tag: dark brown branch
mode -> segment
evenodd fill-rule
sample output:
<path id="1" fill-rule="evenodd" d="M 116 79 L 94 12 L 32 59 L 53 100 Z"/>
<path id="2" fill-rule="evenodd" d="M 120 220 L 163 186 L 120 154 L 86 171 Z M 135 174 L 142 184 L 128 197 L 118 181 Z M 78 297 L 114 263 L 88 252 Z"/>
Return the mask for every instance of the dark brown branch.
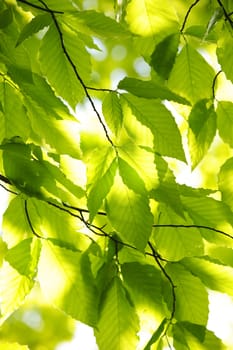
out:
<path id="1" fill-rule="evenodd" d="M 89 213 L 89 210 L 87 209 L 85 209 L 69 205 L 63 202 L 62 204 L 66 207 L 73 210 L 80 212 L 87 213 Z M 97 214 L 100 215 L 105 216 L 108 215 L 104 212 L 98 211 Z"/>
<path id="2" fill-rule="evenodd" d="M 117 92 L 117 90 L 110 89 L 106 88 L 98 88 L 86 86 L 86 89 L 89 90 L 97 91 L 108 92 Z"/>
<path id="3" fill-rule="evenodd" d="M 0 174 L 0 180 L 10 185 L 12 185 L 11 181 L 6 177 Z"/>
<path id="4" fill-rule="evenodd" d="M 230 18 L 231 14 L 229 15 L 226 10 L 221 0 L 217 0 L 217 1 L 219 5 L 222 9 L 225 17 L 225 20 L 229 22 L 229 23 L 233 30 L 233 20 Z"/>
<path id="5" fill-rule="evenodd" d="M 171 287 L 172 293 L 172 307 L 171 314 L 169 319 L 170 323 L 173 320 L 176 308 L 176 297 L 175 290 L 176 286 L 175 286 L 173 281 L 169 274 L 167 273 L 165 269 L 161 263 L 160 259 L 157 254 L 151 242 L 149 240 L 148 244 L 152 252 L 154 259 L 165 277 L 168 281 Z"/>
<path id="6" fill-rule="evenodd" d="M 31 221 L 30 218 L 27 205 L 27 200 L 25 200 L 24 203 L 25 214 L 27 219 L 27 221 L 31 230 L 33 234 L 34 235 L 38 238 L 44 238 L 40 236 L 34 229 Z"/>
<path id="7" fill-rule="evenodd" d="M 9 189 L 2 184 L 0 182 L 0 185 L 3 189 L 12 194 L 17 195 L 19 194 Z"/>
<path id="8" fill-rule="evenodd" d="M 50 13 L 62 14 L 65 12 L 54 10 L 52 10 L 46 7 L 47 8 L 28 2 L 30 1 L 23 0 L 19 0 L 17 1 L 25 4 L 29 6 L 40 10 L 43 11 Z"/>
<path id="9" fill-rule="evenodd" d="M 212 87 L 212 95 L 214 101 L 215 99 L 215 88 L 217 79 L 220 74 L 221 72 L 222 74 L 222 70 L 219 70 L 216 74 L 213 80 Z"/>
<path id="10" fill-rule="evenodd" d="M 194 225 L 196 224 L 191 225 L 175 224 L 154 224 L 153 227 L 162 227 L 179 228 L 188 228 L 186 229 L 193 228 L 205 229 L 208 230 L 213 231 L 220 234 L 225 236 L 231 239 L 233 239 L 233 236 L 221 230 L 216 229 L 208 226 L 202 225 Z"/>
<path id="11" fill-rule="evenodd" d="M 91 104 L 92 108 L 96 115 L 104 131 L 105 135 L 107 139 L 114 148 L 115 148 L 115 146 L 109 135 L 106 127 L 94 103 L 83 80 L 78 72 L 78 71 L 66 48 L 64 42 L 63 35 L 56 17 L 53 11 L 50 10 L 43 0 L 38 0 L 47 8 L 51 15 L 59 36 L 62 49 L 64 54 L 71 66 L 74 72 L 77 79 L 80 83 L 90 104 Z"/>
<path id="12" fill-rule="evenodd" d="M 181 32 L 182 34 L 185 27 L 187 20 L 192 9 L 200 0 L 196 0 L 193 4 L 192 3 L 188 10 L 186 14 L 182 25 L 180 30 L 180 34 Z"/>

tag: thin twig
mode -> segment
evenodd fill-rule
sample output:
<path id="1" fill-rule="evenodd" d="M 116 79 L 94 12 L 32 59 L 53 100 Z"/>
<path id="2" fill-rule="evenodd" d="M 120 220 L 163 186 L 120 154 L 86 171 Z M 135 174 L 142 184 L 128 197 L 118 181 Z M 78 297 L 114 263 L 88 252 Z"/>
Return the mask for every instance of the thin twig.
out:
<path id="1" fill-rule="evenodd" d="M 192 9 L 200 0 L 196 0 L 189 8 L 186 14 L 182 25 L 180 30 L 180 34 L 181 32 L 182 34 L 185 27 L 188 17 Z"/>
<path id="2" fill-rule="evenodd" d="M 173 299 L 172 303 L 172 307 L 171 314 L 169 320 L 169 326 L 172 321 L 173 320 L 176 308 L 176 298 L 175 289 L 176 287 L 172 279 L 165 269 L 161 263 L 160 259 L 157 254 L 151 242 L 149 240 L 148 244 L 152 252 L 154 259 L 165 277 L 168 280 L 171 287 L 172 293 L 172 299 Z"/>
<path id="3" fill-rule="evenodd" d="M 217 79 L 220 74 L 221 72 L 222 74 L 222 70 L 219 70 L 216 74 L 213 80 L 212 87 L 212 94 L 213 100 L 217 99 L 215 97 L 215 88 Z"/>
<path id="4" fill-rule="evenodd" d="M 25 0 L 19 0 L 17 1 L 25 4 L 29 6 L 40 10 L 43 11 L 50 13 L 64 14 L 64 12 L 55 10 L 52 10 L 46 7 L 47 8 L 43 7 L 42 7 L 38 5 L 37 5 Z"/>
<path id="5" fill-rule="evenodd" d="M 0 182 L 0 185 L 3 189 L 12 194 L 17 195 L 19 194 L 9 189 L 2 184 Z"/>
<path id="6" fill-rule="evenodd" d="M 10 185 L 12 185 L 12 183 L 8 178 L 1 174 L 0 175 L 0 180 Z"/>
<path id="7" fill-rule="evenodd" d="M 232 19 L 231 19 L 229 14 L 227 12 L 221 0 L 217 0 L 218 3 L 221 8 L 222 8 L 226 21 L 228 21 L 232 28 L 233 28 L 233 23 Z"/>
<path id="8" fill-rule="evenodd" d="M 109 135 L 108 132 L 107 128 L 102 119 L 90 95 L 86 86 L 77 69 L 66 48 L 64 42 L 63 35 L 56 17 L 53 11 L 51 11 L 43 0 L 39 0 L 49 11 L 53 20 L 55 26 L 57 30 L 60 40 L 61 46 L 65 56 L 70 64 L 74 72 L 76 77 L 80 83 L 90 104 L 91 104 L 92 108 L 96 115 L 104 131 L 106 137 L 110 144 L 116 149 L 114 144 Z"/>
<path id="9" fill-rule="evenodd" d="M 195 228 L 204 229 L 216 232 L 217 233 L 221 234 L 231 239 L 233 239 L 233 236 L 221 230 L 216 229 L 208 226 L 202 225 L 198 225 L 192 224 L 194 225 L 175 224 L 154 224 L 153 227 L 162 227 L 179 228 Z"/>
<path id="10" fill-rule="evenodd" d="M 44 238 L 40 236 L 34 229 L 31 221 L 30 218 L 27 205 L 27 200 L 25 200 L 24 203 L 24 207 L 27 220 L 30 228 L 33 234 L 34 235 L 39 238 Z"/>

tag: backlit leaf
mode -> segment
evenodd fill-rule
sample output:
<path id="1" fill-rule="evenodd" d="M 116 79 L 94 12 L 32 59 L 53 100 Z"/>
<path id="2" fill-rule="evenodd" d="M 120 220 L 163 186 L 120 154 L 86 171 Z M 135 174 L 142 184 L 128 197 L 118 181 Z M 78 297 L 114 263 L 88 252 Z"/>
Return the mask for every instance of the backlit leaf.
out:
<path id="1" fill-rule="evenodd" d="M 168 0 L 162 2 L 158 1 L 148 0 L 132 0 L 128 5 L 126 9 L 127 14 L 126 19 L 132 32 L 139 35 L 144 36 L 150 36 L 156 34 L 166 33 L 169 34 L 177 29 L 178 25 L 176 15 L 174 10 Z"/>
<path id="2" fill-rule="evenodd" d="M 148 127 L 151 131 L 154 137 L 155 150 L 162 155 L 174 157 L 181 160 L 185 160 L 184 152 L 182 147 L 180 134 L 177 126 L 171 114 L 161 102 L 153 100 L 149 103 L 144 99 L 136 97 L 128 94 L 123 96 L 124 97 L 136 118 L 140 121 L 140 123 Z"/>
<path id="3" fill-rule="evenodd" d="M 108 217 L 110 222 L 113 227 L 117 232 L 122 240 L 126 241 L 134 246 L 140 250 L 144 250 L 150 235 L 153 221 L 153 217 L 150 210 L 149 206 L 149 202 L 148 198 L 142 196 L 136 193 L 127 187 L 118 176 L 116 183 L 115 183 L 107 197 L 107 203 L 106 208 Z"/>
<path id="4" fill-rule="evenodd" d="M 217 124 L 220 136 L 222 138 L 224 142 L 228 143 L 232 148 L 233 146 L 233 141 L 232 137 L 233 133 L 233 103 L 226 101 L 221 101 L 218 103 L 217 112 L 216 110 L 217 116 Z"/>
<path id="5" fill-rule="evenodd" d="M 139 328 L 138 318 L 133 307 L 128 298 L 125 290 L 120 279 L 115 277 L 108 288 L 103 299 L 100 311 L 100 318 L 95 333 L 98 344 L 101 350 L 109 350 L 124 349 L 135 350 L 138 342 L 137 332 Z"/>
<path id="6" fill-rule="evenodd" d="M 190 153 L 192 162 L 193 169 L 202 159 L 208 150 L 212 142 L 216 132 L 216 116 L 213 105 L 207 100 L 201 100 L 194 105 L 189 116 L 189 135 L 188 133 L 189 149 Z"/>
<path id="7" fill-rule="evenodd" d="M 71 250 L 58 245 L 49 240 L 43 240 L 42 245 L 42 249 L 38 269 L 38 279 L 43 293 L 49 302 L 51 303 L 76 319 L 92 326 L 96 325 L 97 315 L 97 304 L 96 299 L 98 297 L 90 267 L 90 263 L 87 256 L 82 255 L 80 252 Z"/>
<path id="8" fill-rule="evenodd" d="M 190 45 L 186 44 L 182 49 L 178 55 L 170 75 L 168 83 L 168 87 L 173 91 L 182 96 L 186 98 L 193 103 L 196 103 L 198 100 L 212 97 L 212 85 L 215 73 L 213 69 L 205 60 L 201 54 Z"/>
<path id="9" fill-rule="evenodd" d="M 170 263 L 166 265 L 166 271 L 170 276 L 173 282 L 176 287 L 175 290 L 176 300 L 175 317 L 180 321 L 187 321 L 201 325 L 206 325 L 208 317 L 208 295 L 206 290 L 204 286 L 198 278 L 194 276 L 180 264 L 172 264 Z"/>

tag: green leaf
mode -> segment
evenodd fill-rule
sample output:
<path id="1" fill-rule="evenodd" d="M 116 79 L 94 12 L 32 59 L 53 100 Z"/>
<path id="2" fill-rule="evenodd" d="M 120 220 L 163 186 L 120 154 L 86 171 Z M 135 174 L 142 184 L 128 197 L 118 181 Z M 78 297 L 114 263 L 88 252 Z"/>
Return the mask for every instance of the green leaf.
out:
<path id="1" fill-rule="evenodd" d="M 219 291 L 223 293 L 226 293 L 232 296 L 233 294 L 232 286 L 233 276 L 233 267 L 221 265 L 204 258 L 188 258 L 183 260 L 183 264 L 195 275 L 199 277 L 206 286 L 211 289 Z"/>
<path id="2" fill-rule="evenodd" d="M 217 124 L 220 136 L 224 142 L 228 143 L 232 148 L 233 146 L 233 141 L 232 137 L 233 133 L 233 103 L 226 101 L 221 101 L 218 103 L 217 112 L 216 110 L 217 116 Z"/>
<path id="3" fill-rule="evenodd" d="M 136 118 L 138 119 L 140 123 L 144 125 L 150 129 L 154 137 L 155 150 L 162 155 L 173 157 L 184 161 L 185 157 L 184 152 L 182 147 L 181 138 L 178 128 L 171 114 L 161 102 L 153 100 L 148 103 L 148 101 L 142 98 L 139 98 L 128 94 L 123 96 L 124 97 Z"/>
<path id="4" fill-rule="evenodd" d="M 119 173 L 125 185 L 136 193 L 143 195 L 146 195 L 146 190 L 145 185 L 143 181 L 134 168 L 129 165 L 126 161 L 119 157 L 118 159 Z"/>
<path id="5" fill-rule="evenodd" d="M 161 320 L 164 315 L 164 310 L 162 302 L 161 304 L 162 294 L 162 284 L 161 275 L 160 271 L 156 269 L 152 266 L 147 264 L 141 264 L 137 262 L 130 263 L 124 263 L 121 268 L 122 273 L 124 282 L 126 286 L 129 291 L 130 295 L 135 306 L 139 313 L 143 311 L 143 316 L 148 315 L 149 318 L 154 317 L 157 322 Z"/>
<path id="6" fill-rule="evenodd" d="M 31 232 L 25 213 L 25 199 L 19 195 L 13 199 L 12 199 L 8 207 L 3 216 L 3 225 L 2 223 L 3 237 L 4 241 L 6 242 L 9 248 L 10 248 L 26 238 L 31 237 Z"/>
<path id="7" fill-rule="evenodd" d="M 176 299 L 175 316 L 178 321 L 187 321 L 201 325 L 206 325 L 208 318 L 208 295 L 206 290 L 204 286 L 198 278 L 194 276 L 180 264 L 168 263 L 166 266 L 166 272 L 168 273 L 176 287 L 175 290 Z"/>
<path id="8" fill-rule="evenodd" d="M 132 168 L 137 172 L 138 176 L 142 179 L 145 186 L 148 191 L 158 186 L 158 175 L 155 164 L 155 157 L 153 152 L 147 150 L 137 146 L 132 142 L 127 142 L 118 148 L 119 156 Z"/>
<path id="9" fill-rule="evenodd" d="M 16 135 L 19 135 L 26 140 L 29 134 L 30 130 L 29 122 L 26 113 L 25 109 L 22 104 L 22 98 L 19 92 L 8 83 L 4 83 L 2 86 L 4 99 L 3 100 L 3 113 L 5 114 L 0 114 L 0 143 L 5 138 L 10 138 Z M 1 85 L 0 88 L 1 90 Z"/>
<path id="10" fill-rule="evenodd" d="M 28 23 L 24 26 L 20 34 L 16 45 L 19 45 L 25 40 L 34 34 L 38 32 L 48 26 L 49 26 L 52 21 L 52 19 L 50 15 L 48 14 L 43 14 L 35 17 Z"/>
<path id="11" fill-rule="evenodd" d="M 0 284 L 1 311 L 0 325 L 23 303 L 25 298 L 29 293 L 34 285 L 34 281 L 29 277 L 25 275 L 22 275 L 14 268 L 7 262 L 5 261 L 2 266 L 0 270 L 0 279 L 5 282 Z"/>
<path id="12" fill-rule="evenodd" d="M 194 224 L 207 226 L 207 227 L 219 229 L 224 228 L 225 231 L 229 230 L 231 233 L 233 223 L 232 213 L 227 205 L 220 201 L 215 200 L 212 198 L 204 197 L 200 198 L 196 197 L 182 197 L 182 202 L 189 215 L 193 219 Z M 206 230 L 201 230 L 202 236 L 206 239 L 211 241 L 215 241 L 219 238 L 219 241 L 227 243 L 231 244 L 230 240 L 220 233 L 212 231 Z"/>
<path id="13" fill-rule="evenodd" d="M 90 263 L 87 256 L 83 255 L 79 252 L 76 252 L 58 245 L 49 240 L 42 240 L 42 249 L 38 267 L 38 279 L 43 293 L 48 301 L 74 318 L 91 326 L 96 325 L 97 316 L 98 294 L 94 284 L 94 280 L 91 272 Z"/>
<path id="14" fill-rule="evenodd" d="M 231 210 L 233 210 L 233 157 L 227 160 L 222 166 L 219 173 L 219 177 L 218 182 L 219 188 L 222 194 L 222 199 L 224 202 L 230 206 Z"/>
<path id="15" fill-rule="evenodd" d="M 40 243 L 38 240 L 34 241 L 30 238 L 22 241 L 18 244 L 10 249 L 8 251 L 5 257 L 5 260 L 16 270 L 17 270 L 19 274 L 27 276 L 31 278 L 34 278 L 36 272 L 36 268 L 39 256 L 40 248 Z"/>
<path id="16" fill-rule="evenodd" d="M 173 92 L 165 86 L 157 83 L 158 82 L 152 81 L 145 81 L 133 78 L 129 78 L 127 77 L 125 78 L 119 82 L 118 87 L 120 89 L 125 90 L 131 93 L 136 96 L 141 97 L 148 99 L 155 99 L 170 100 L 183 104 L 189 104 L 189 101 Z M 149 103 L 148 100 L 147 103 Z"/>
<path id="17" fill-rule="evenodd" d="M 4 342 L 0 341 L 0 347 L 1 345 L 2 349 L 7 350 L 29 350 L 29 349 L 27 345 L 21 345 L 15 342 L 14 343 L 12 342 Z"/>
<path id="18" fill-rule="evenodd" d="M 151 60 L 150 64 L 159 75 L 166 80 L 169 76 L 172 68 L 174 64 L 178 48 L 180 36 L 176 33 L 168 36 L 156 45 L 156 46 L 151 56 Z"/>
<path id="19" fill-rule="evenodd" d="M 207 152 L 212 142 L 216 132 L 216 116 L 213 104 L 208 100 L 199 100 L 193 107 L 189 116 L 189 129 L 188 136 L 189 148 L 192 164 L 193 170 L 203 158 Z"/>
<path id="20" fill-rule="evenodd" d="M 13 17 L 11 8 L 7 8 L 9 9 L 6 9 L 0 13 L 0 29 L 2 29 L 6 27 L 12 23 Z"/>
<path id="21" fill-rule="evenodd" d="M 212 97 L 212 87 L 213 81 L 215 74 L 213 68 L 208 64 L 200 53 L 187 43 L 182 49 L 178 55 L 172 70 L 170 76 L 168 83 L 168 87 L 173 91 L 189 100 L 194 104 L 201 99 L 207 99 Z"/>
<path id="22" fill-rule="evenodd" d="M 95 333 L 98 345 L 101 350 L 111 350 L 122 349 L 135 350 L 138 343 L 137 333 L 139 329 L 139 325 L 138 318 L 133 307 L 130 302 L 121 281 L 118 277 L 115 277 L 108 288 L 102 302 L 100 313 L 100 318 Z"/>
<path id="23" fill-rule="evenodd" d="M 108 125 L 112 132 L 117 136 L 121 128 L 123 120 L 123 113 L 119 97 L 116 92 L 109 92 L 106 96 L 103 101 L 102 110 L 103 114 Z"/>
<path id="24" fill-rule="evenodd" d="M 197 349 L 204 350 L 208 349 L 225 350 L 225 347 L 221 341 L 215 334 L 204 327 L 186 322 L 179 322 L 174 325 L 173 328 L 174 345 L 176 349 L 186 350 Z"/>
<path id="25" fill-rule="evenodd" d="M 225 35 L 221 37 L 221 38 L 218 43 L 217 50 L 216 50 L 218 61 L 220 64 L 222 69 L 226 75 L 227 79 L 231 80 L 232 83 L 233 81 L 233 68 L 231 62 L 232 54 L 233 56 L 232 38 L 231 34 L 226 31 L 225 30 Z"/>
<path id="26" fill-rule="evenodd" d="M 169 34 L 177 30 L 178 28 L 178 24 L 177 19 L 174 8 L 173 8 L 168 0 L 163 1 L 163 2 L 147 0 L 132 0 L 128 5 L 126 9 L 126 20 L 128 23 L 131 31 L 134 33 L 145 37 L 154 35 Z"/>
<path id="27" fill-rule="evenodd" d="M 161 336 L 167 323 L 167 319 L 166 318 L 164 319 L 163 320 L 160 325 L 156 330 L 147 344 L 143 350 L 149 350 L 151 349 L 151 345 L 155 344 L 156 342 L 156 345 Z"/>
<path id="28" fill-rule="evenodd" d="M 87 184 L 88 188 L 88 198 L 87 202 L 88 208 L 90 212 L 90 220 L 92 221 L 95 216 L 100 208 L 104 200 L 112 187 L 115 175 L 117 169 L 117 165 L 113 149 L 108 147 L 104 150 L 102 149 L 101 151 L 98 149 L 93 152 L 90 164 L 88 166 L 87 176 L 88 180 Z"/>
<path id="29" fill-rule="evenodd" d="M 165 227 L 156 227 L 153 235 L 155 244 L 158 251 L 165 259 L 172 261 L 177 261 L 185 257 L 203 255 L 204 253 L 204 248 L 202 238 L 200 233 L 198 229 L 194 228 L 192 230 L 190 229 L 179 227 L 169 227 L 169 222 L 171 225 L 174 223 L 178 225 L 188 225 L 191 221 L 187 219 L 185 220 L 178 216 L 172 211 L 168 208 L 163 211 L 159 218 L 159 225 L 165 225 Z"/>
<path id="30" fill-rule="evenodd" d="M 216 259 L 223 264 L 229 266 L 233 268 L 233 249 L 231 248 L 221 247 L 221 246 L 219 247 L 213 244 L 211 245 L 209 245 L 207 249 L 207 254 L 215 259 Z"/>
<path id="31" fill-rule="evenodd" d="M 88 10 L 86 11 L 77 11 L 71 14 L 65 14 L 64 20 L 75 28 L 79 31 L 83 32 L 85 34 L 94 34 L 98 36 L 109 37 L 109 38 L 129 36 L 130 34 L 121 24 L 116 22 L 116 21 L 100 12 L 97 12 L 93 10 Z"/>
<path id="32" fill-rule="evenodd" d="M 151 232 L 153 221 L 153 217 L 150 210 L 148 198 L 135 193 L 124 184 L 119 176 L 107 197 L 106 209 L 109 221 L 113 227 L 117 232 L 122 240 L 122 241 L 126 242 L 143 251 L 146 246 L 148 240 Z"/>
<path id="33" fill-rule="evenodd" d="M 52 24 L 42 40 L 42 44 L 40 50 L 40 62 L 42 71 L 48 80 L 50 84 L 55 90 L 57 95 L 61 97 L 67 101 L 71 106 L 71 107 L 75 108 L 77 103 L 83 99 L 84 95 L 84 91 L 82 86 L 76 74 L 73 66 L 72 66 L 67 58 L 61 45 L 59 33 L 57 31 L 55 26 Z M 80 41 L 74 34 L 76 46 L 74 46 L 72 52 L 72 57 L 76 51 L 76 58 L 75 63 L 77 59 L 81 61 L 86 59 L 86 54 L 84 54 L 82 50 L 80 53 Z M 67 35 L 66 40 L 69 40 L 69 35 Z M 75 68 L 78 70 L 78 67 Z"/>
<path id="34" fill-rule="evenodd" d="M 169 168 L 167 163 L 161 156 L 155 155 L 155 162 L 159 178 L 159 184 L 150 192 L 150 196 L 160 202 L 164 203 L 168 206 L 173 209 L 173 211 L 179 215 L 179 216 L 184 217 L 184 213 L 179 191 L 179 188 L 177 184 L 173 173 Z"/>

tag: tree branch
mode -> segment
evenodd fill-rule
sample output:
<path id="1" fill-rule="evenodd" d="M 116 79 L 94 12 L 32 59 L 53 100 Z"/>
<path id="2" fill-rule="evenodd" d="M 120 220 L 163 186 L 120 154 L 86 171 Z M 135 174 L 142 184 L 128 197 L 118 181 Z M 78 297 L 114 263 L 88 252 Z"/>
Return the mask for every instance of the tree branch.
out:
<path id="1" fill-rule="evenodd" d="M 233 20 L 230 18 L 231 14 L 228 14 L 221 0 L 217 0 L 217 1 L 219 5 L 222 9 L 223 10 L 226 21 L 228 21 L 230 25 L 232 28 L 233 30 Z"/>
<path id="2" fill-rule="evenodd" d="M 171 287 L 172 293 L 172 300 L 173 298 L 171 314 L 169 320 L 170 321 L 168 325 L 169 326 L 172 321 L 173 320 L 176 308 L 176 298 L 175 289 L 176 287 L 172 279 L 165 269 L 161 263 L 160 259 L 155 250 L 151 242 L 149 240 L 148 244 L 152 252 L 154 259 L 165 277 L 168 280 Z"/>
<path id="3" fill-rule="evenodd" d="M 27 200 L 25 200 L 24 203 L 25 214 L 27 219 L 27 221 L 31 230 L 31 231 L 33 234 L 34 235 L 38 238 L 44 238 L 38 234 L 34 229 L 31 221 L 30 218 L 27 205 Z"/>
<path id="4" fill-rule="evenodd" d="M 192 9 L 200 0 L 196 0 L 189 8 L 186 14 L 182 25 L 180 31 L 180 33 L 183 33 L 187 20 Z"/>
<path id="5" fill-rule="evenodd" d="M 186 229 L 193 228 L 197 228 L 204 229 L 208 230 L 213 231 L 220 234 L 225 236 L 231 239 L 233 239 L 233 236 L 221 230 L 216 229 L 208 226 L 203 225 L 199 225 L 193 224 L 193 225 L 175 224 L 154 224 L 153 227 L 162 227 L 179 228 L 188 228 Z"/>
<path id="6" fill-rule="evenodd" d="M 61 46 L 65 56 L 70 64 L 74 72 L 77 79 L 80 83 L 84 90 L 86 96 L 88 100 L 92 107 L 92 108 L 96 115 L 104 131 L 106 137 L 110 144 L 115 148 L 115 146 L 109 135 L 106 127 L 94 103 L 83 80 L 78 72 L 78 71 L 67 50 L 64 43 L 63 35 L 56 17 L 53 11 L 49 9 L 47 5 L 45 4 L 43 0 L 39 0 L 45 7 L 51 15 L 53 21 L 58 33 L 60 40 Z"/>
<path id="7" fill-rule="evenodd" d="M 215 97 L 215 88 L 218 76 L 220 75 L 221 72 L 222 74 L 222 70 L 219 70 L 216 74 L 213 80 L 212 87 L 212 94 L 213 100 L 217 99 Z"/>
<path id="8" fill-rule="evenodd" d="M 64 12 L 55 10 L 52 10 L 46 7 L 45 9 L 45 7 L 41 7 L 38 5 L 37 5 L 25 0 L 19 0 L 17 1 L 25 4 L 29 6 L 40 10 L 43 11 L 50 13 L 64 14 Z"/>

